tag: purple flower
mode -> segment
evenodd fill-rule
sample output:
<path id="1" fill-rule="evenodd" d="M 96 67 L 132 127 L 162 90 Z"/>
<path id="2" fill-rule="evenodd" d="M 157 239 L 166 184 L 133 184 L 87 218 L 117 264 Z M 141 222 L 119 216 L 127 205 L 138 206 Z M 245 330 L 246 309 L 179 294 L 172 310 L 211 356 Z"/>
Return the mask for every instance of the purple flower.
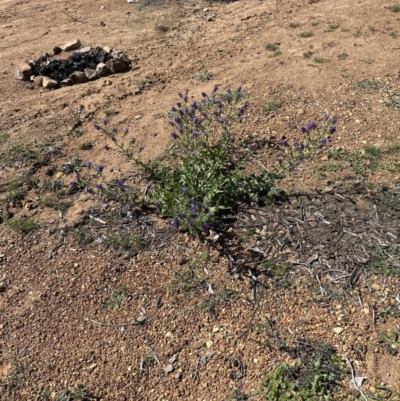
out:
<path id="1" fill-rule="evenodd" d="M 104 150 L 108 151 L 110 149 L 108 145 L 104 145 L 103 148 Z"/>
<path id="2" fill-rule="evenodd" d="M 336 132 L 337 131 L 337 127 L 336 126 L 332 126 L 330 129 L 330 133 L 332 134 Z"/>
<path id="3" fill-rule="evenodd" d="M 193 132 L 193 136 L 196 138 L 200 137 L 199 136 L 199 132 L 195 132 L 197 131 Z"/>
<path id="4" fill-rule="evenodd" d="M 199 201 L 198 203 L 198 207 L 200 208 L 204 206 L 203 202 Z"/>
<path id="5" fill-rule="evenodd" d="M 103 171 L 104 167 L 103 165 L 97 165 L 95 169 L 95 170 L 97 173 L 101 173 Z"/>
<path id="6" fill-rule="evenodd" d="M 227 94 L 231 94 L 232 90 L 231 92 L 231 89 L 227 88 L 229 89 L 226 90 Z"/>
<path id="7" fill-rule="evenodd" d="M 115 136 L 110 136 L 110 139 L 114 142 L 118 141 L 117 140 Z"/>
<path id="8" fill-rule="evenodd" d="M 170 134 L 171 138 L 173 139 L 177 139 L 178 135 L 177 137 L 177 134 L 174 132 Z"/>
<path id="9" fill-rule="evenodd" d="M 176 103 L 176 104 L 179 109 L 181 107 L 181 103 L 179 102 Z"/>
<path id="10" fill-rule="evenodd" d="M 144 148 L 143 144 L 142 146 L 141 144 L 139 147 L 139 152 L 142 152 Z"/>
<path id="11" fill-rule="evenodd" d="M 86 164 L 87 167 L 90 168 L 92 167 L 92 163 L 89 161 L 87 161 Z"/>
<path id="12" fill-rule="evenodd" d="M 331 124 L 336 124 L 337 123 L 337 119 L 335 116 L 334 118 L 332 118 L 331 122 L 333 123 Z"/>
<path id="13" fill-rule="evenodd" d="M 304 159 L 304 155 L 302 154 L 301 153 L 298 157 L 299 160 L 303 160 Z"/>
<path id="14" fill-rule="evenodd" d="M 136 142 L 136 138 L 133 137 L 133 139 L 132 137 L 130 143 L 133 144 Z"/>
<path id="15" fill-rule="evenodd" d="M 182 190 L 183 194 L 186 194 L 188 192 L 188 188 L 184 187 Z"/>
<path id="16" fill-rule="evenodd" d="M 127 127 L 125 127 L 123 132 L 125 133 L 123 134 L 127 134 L 129 132 L 129 128 Z"/>
<path id="17" fill-rule="evenodd" d="M 194 102 L 191 106 L 192 109 L 195 110 L 197 109 L 197 103 L 195 100 Z"/>
<path id="18" fill-rule="evenodd" d="M 99 125 L 95 123 L 94 126 L 95 129 L 98 130 L 100 129 L 100 126 Z"/>
<path id="19" fill-rule="evenodd" d="M 65 163 L 65 168 L 70 171 L 74 170 L 73 169 L 73 167 L 72 163 L 68 162 Z"/>
<path id="20" fill-rule="evenodd" d="M 86 189 L 87 194 L 88 193 L 92 193 L 93 192 L 92 188 L 88 187 Z"/>
<path id="21" fill-rule="evenodd" d="M 303 134 L 307 132 L 307 128 L 303 126 L 301 127 L 301 131 Z"/>
<path id="22" fill-rule="evenodd" d="M 202 92 L 201 95 L 203 98 L 207 97 L 206 93 L 204 92 Z"/>
<path id="23" fill-rule="evenodd" d="M 178 130 L 182 135 L 183 131 L 183 127 L 182 124 L 179 124 L 178 126 Z"/>
<path id="24" fill-rule="evenodd" d="M 72 181 L 71 183 L 70 181 L 70 186 L 73 187 L 77 186 L 78 183 L 76 181 Z"/>
<path id="25" fill-rule="evenodd" d="M 286 139 L 282 141 L 282 146 L 288 146 L 288 140 Z"/>
<path id="26" fill-rule="evenodd" d="M 117 127 L 113 127 L 113 130 L 111 130 L 115 133 L 117 133 L 118 130 Z"/>
<path id="27" fill-rule="evenodd" d="M 282 158 L 278 158 L 277 160 L 279 164 L 282 164 L 283 162 Z"/>
<path id="28" fill-rule="evenodd" d="M 177 229 L 179 228 L 179 221 L 180 220 L 176 219 L 172 222 L 172 226 Z"/>
<path id="29" fill-rule="evenodd" d="M 105 126 L 109 123 L 109 121 L 110 119 L 108 115 L 104 118 L 103 123 Z"/>
<path id="30" fill-rule="evenodd" d="M 192 214 L 196 215 L 198 214 L 196 206 L 192 203 L 191 206 L 191 210 Z"/>
<path id="31" fill-rule="evenodd" d="M 321 147 L 326 146 L 328 141 L 327 138 L 322 138 L 320 144 Z"/>
<path id="32" fill-rule="evenodd" d="M 303 142 L 295 142 L 294 145 L 295 148 L 299 149 L 304 150 L 305 146 Z"/>
<path id="33" fill-rule="evenodd" d="M 311 122 L 313 123 L 308 124 L 306 128 L 307 128 L 308 132 L 309 131 L 313 130 L 317 128 L 317 126 L 315 122 Z"/>
<path id="34" fill-rule="evenodd" d="M 96 184 L 96 188 L 100 190 L 104 189 L 103 188 L 103 187 L 101 183 L 97 183 L 99 184 Z"/>
<path id="35" fill-rule="evenodd" d="M 219 87 L 217 86 L 219 85 L 215 85 L 213 89 L 214 94 L 216 92 L 217 92 Z"/>
<path id="36" fill-rule="evenodd" d="M 204 234 L 208 235 L 210 231 L 210 226 L 208 224 L 204 224 L 203 226 L 203 230 Z"/>
<path id="37" fill-rule="evenodd" d="M 327 120 L 329 119 L 329 114 L 325 113 L 324 115 L 324 119 Z"/>
<path id="38" fill-rule="evenodd" d="M 119 181 L 118 179 L 118 183 L 119 187 L 123 187 L 124 185 L 124 180 L 120 179 Z"/>

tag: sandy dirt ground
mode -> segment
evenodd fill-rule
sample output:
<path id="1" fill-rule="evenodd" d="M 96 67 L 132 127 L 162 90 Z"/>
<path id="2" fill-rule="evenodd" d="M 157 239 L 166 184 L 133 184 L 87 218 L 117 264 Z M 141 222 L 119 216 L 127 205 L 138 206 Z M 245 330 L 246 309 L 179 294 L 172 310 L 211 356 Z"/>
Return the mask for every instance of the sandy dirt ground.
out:
<path id="1" fill-rule="evenodd" d="M 70 177 L 61 174 L 62 165 L 75 157 L 105 166 L 104 178 L 128 178 L 132 166 L 117 154 L 104 151 L 105 138 L 92 124 L 102 121 L 108 109 L 113 125 L 129 128 L 145 160 L 156 158 L 171 141 L 165 112 L 176 102 L 178 92 L 188 88 L 194 99 L 218 85 L 223 89 L 241 86 L 249 95 L 250 111 L 245 117 L 240 139 L 260 144 L 299 139 L 299 127 L 328 113 L 338 118 L 338 131 L 331 146 L 336 150 L 346 149 L 364 154 L 367 146 L 387 151 L 381 168 L 368 172 L 369 194 L 399 185 L 400 170 L 389 170 L 385 165 L 398 166 L 400 153 L 393 151 L 400 138 L 400 13 L 387 8 L 393 3 L 368 0 L 242 0 L 234 2 L 178 1 L 135 2 L 117 1 L 16 1 L 0 0 L 0 157 L 0 209 L 16 217 L 32 217 L 40 220 L 40 228 L 23 236 L 0 224 L 0 400 L 50 400 L 83 384 L 88 391 L 87 400 L 224 400 L 238 385 L 255 400 L 263 398 L 255 393 L 262 376 L 271 372 L 278 362 L 296 363 L 294 359 L 264 345 L 267 336 L 266 319 L 272 319 L 289 340 L 309 338 L 330 343 L 351 360 L 358 374 L 366 377 L 365 391 L 382 383 L 400 391 L 400 362 L 379 345 L 379 332 L 389 333 L 399 325 L 399 315 L 389 313 L 379 321 L 374 314 L 396 305 L 399 278 L 376 275 L 363 276 L 357 289 L 338 289 L 339 296 L 312 302 L 320 295 L 305 272 L 297 272 L 290 288 L 267 290 L 257 303 L 251 301 L 248 281 L 227 275 L 227 261 L 216 247 L 164 229 L 164 222 L 156 223 L 155 239 L 149 248 L 132 255 L 97 244 L 82 245 L 66 233 L 85 219 L 88 211 L 98 206 L 98 200 L 82 193 L 70 196 L 71 206 L 62 213 L 47 206 L 33 207 L 40 189 L 51 177 L 68 189 Z M 125 52 L 132 61 L 132 69 L 83 84 L 50 91 L 15 78 L 15 67 L 75 38 L 89 46 L 108 46 Z M 280 184 L 286 191 L 341 192 L 348 190 L 348 170 L 320 172 L 319 167 L 328 161 L 322 152 L 315 161 Z M 34 182 L 21 202 L 13 205 L 6 198 L 7 183 L 21 173 L 28 174 Z M 39 149 L 47 155 L 45 163 L 22 158 L 10 164 L 2 163 L 15 146 Z M 357 397 L 348 388 L 348 376 L 337 399 Z M 183 289 L 176 272 L 190 275 L 190 288 Z M 259 149 L 259 162 L 269 165 L 269 150 Z M 221 295 L 211 308 L 210 282 Z M 142 323 L 117 326 L 139 319 Z M 84 143 L 91 143 L 90 150 L 84 150 Z"/>

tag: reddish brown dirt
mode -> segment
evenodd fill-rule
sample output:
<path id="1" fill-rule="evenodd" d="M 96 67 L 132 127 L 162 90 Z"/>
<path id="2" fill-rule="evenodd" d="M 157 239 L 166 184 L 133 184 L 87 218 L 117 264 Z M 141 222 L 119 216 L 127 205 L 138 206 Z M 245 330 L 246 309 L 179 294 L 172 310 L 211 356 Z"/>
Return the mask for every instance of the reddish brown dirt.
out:
<path id="1" fill-rule="evenodd" d="M 389 151 L 398 143 L 400 128 L 399 108 L 385 106 L 399 94 L 400 40 L 398 36 L 400 15 L 386 8 L 390 3 L 368 0 L 275 1 L 185 2 L 68 1 L 0 2 L 0 130 L 10 136 L 0 147 L 3 155 L 15 144 L 44 145 L 53 149 L 51 165 L 30 171 L 38 187 L 48 179 L 48 170 L 53 165 L 56 177 L 67 187 L 71 178 L 60 174 L 62 164 L 76 156 L 105 165 L 105 178 L 129 177 L 131 167 L 121 156 L 102 150 L 106 139 L 92 126 L 103 119 L 105 110 L 115 110 L 111 123 L 128 129 L 144 148 L 143 159 L 151 159 L 161 153 L 170 140 L 165 113 L 175 100 L 177 92 L 188 88 L 194 97 L 218 84 L 223 88 L 242 86 L 249 95 L 250 109 L 240 133 L 241 139 L 282 141 L 299 139 L 299 127 L 328 113 L 339 117 L 338 132 L 331 144 L 333 150 L 343 149 L 365 151 L 365 145 L 373 145 L 386 153 L 382 167 L 368 172 L 373 193 L 385 185 L 392 188 L 399 184 L 399 170 L 387 168 L 399 162 L 399 152 Z M 389 316 L 373 325 L 373 312 L 396 307 L 399 279 L 374 275 L 361 279 L 357 289 L 338 289 L 338 296 L 327 301 L 318 294 L 318 284 L 310 284 L 310 276 L 297 274 L 290 289 L 274 289 L 271 281 L 266 282 L 267 291 L 254 305 L 248 283 L 227 274 L 227 261 L 210 245 L 188 239 L 185 235 L 160 232 L 157 244 L 133 257 L 98 244 L 80 247 L 65 231 L 81 220 L 89 208 L 98 206 L 98 201 L 82 194 L 71 197 L 72 205 L 65 214 L 46 207 L 32 208 L 7 204 L 3 190 L 0 194 L 0 209 L 12 212 L 16 217 L 27 216 L 39 219 L 41 228 L 24 236 L 0 224 L 0 400 L 26 400 L 50 399 L 82 383 L 97 400 L 222 400 L 239 385 L 256 400 L 260 379 L 282 361 L 282 354 L 265 346 L 266 318 L 272 318 L 289 343 L 298 337 L 329 342 L 352 361 L 357 373 L 368 379 L 363 389 L 382 383 L 400 391 L 399 362 L 379 344 L 379 334 L 399 329 L 399 318 Z M 50 91 L 14 79 L 15 65 L 78 37 L 84 45 L 101 45 L 124 50 L 133 61 L 132 70 L 84 84 Z M 322 151 L 315 160 L 281 184 L 287 190 L 320 190 L 344 192 L 348 189 L 348 170 L 322 173 L 318 168 L 328 160 Z M 206 284 L 185 293 L 175 277 L 189 266 Z M 209 283 L 216 291 L 231 290 L 235 293 L 229 301 L 218 301 L 216 314 L 210 313 Z M 28 168 L 23 162 L 18 166 L 0 166 L 0 186 Z M 246 365 L 245 377 L 231 381 L 231 374 L 238 373 L 237 359 Z M 145 315 L 145 324 L 107 327 L 98 324 L 130 323 Z M 206 71 L 216 74 L 214 81 L 202 82 L 195 75 Z M 269 150 L 261 149 L 256 157 L 265 165 L 269 165 Z M 280 56 L 266 49 L 266 43 L 279 43 Z M 350 399 L 347 376 L 340 399 Z M 89 151 L 80 150 L 80 144 L 92 141 L 95 147 Z M 159 367 L 166 367 L 174 355 L 173 371 L 167 374 Z M 69 134 L 74 127 L 84 131 L 78 139 Z M 301 32 L 314 32 L 310 38 L 301 38 Z M 109 301 L 120 292 L 118 304 Z M 345 329 L 338 335 L 333 330 L 339 326 Z M 36 200 L 33 189 L 26 198 Z M 272 111 L 270 102 L 282 105 Z M 297 362 L 285 356 L 290 365 Z"/>

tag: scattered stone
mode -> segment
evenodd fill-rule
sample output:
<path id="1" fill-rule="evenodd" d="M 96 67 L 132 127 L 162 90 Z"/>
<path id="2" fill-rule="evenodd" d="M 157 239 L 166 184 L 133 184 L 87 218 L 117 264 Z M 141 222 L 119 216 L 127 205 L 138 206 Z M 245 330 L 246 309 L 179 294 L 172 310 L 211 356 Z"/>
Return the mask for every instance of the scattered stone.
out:
<path id="1" fill-rule="evenodd" d="M 61 86 L 72 86 L 74 83 L 72 79 L 71 78 L 67 78 L 63 80 L 60 83 Z"/>
<path id="2" fill-rule="evenodd" d="M 110 80 L 105 80 L 103 85 L 106 86 L 112 85 L 112 81 Z"/>
<path id="3" fill-rule="evenodd" d="M 209 22 L 215 21 L 215 15 L 213 14 L 208 14 L 210 15 L 206 15 L 205 18 L 206 21 Z"/>
<path id="4" fill-rule="evenodd" d="M 60 47 L 56 46 L 52 48 L 53 49 L 48 52 L 50 56 L 51 55 L 52 56 L 60 54 L 62 51 L 62 49 Z"/>
<path id="5" fill-rule="evenodd" d="M 141 324 L 145 323 L 146 319 L 146 317 L 142 315 L 140 316 L 135 320 L 140 324 Z"/>
<path id="6" fill-rule="evenodd" d="M 211 348 L 213 344 L 213 341 L 212 340 L 208 340 L 207 342 L 206 340 L 206 344 L 207 348 Z"/>
<path id="7" fill-rule="evenodd" d="M 172 372 L 174 368 L 173 367 L 170 363 L 169 365 L 167 365 L 164 369 L 163 367 L 164 372 L 168 374 L 168 373 Z"/>
<path id="8" fill-rule="evenodd" d="M 80 71 L 75 71 L 74 73 L 70 75 L 70 77 L 72 80 L 74 84 L 78 84 L 87 82 L 88 80 L 88 79 L 85 73 Z"/>
<path id="9" fill-rule="evenodd" d="M 99 78 L 99 75 L 96 70 L 90 69 L 85 69 L 84 72 L 89 81 L 91 81 L 95 80 Z"/>
<path id="10" fill-rule="evenodd" d="M 86 53 L 90 52 L 92 48 L 89 46 L 85 46 L 83 47 L 78 50 L 77 49 L 77 53 L 83 54 Z"/>
<path id="11" fill-rule="evenodd" d="M 128 62 L 125 59 L 121 58 L 115 58 L 113 59 L 107 60 L 106 64 L 109 69 L 114 73 L 119 71 L 127 69 L 129 66 Z"/>
<path id="12" fill-rule="evenodd" d="M 20 80 L 27 81 L 29 81 L 32 74 L 32 66 L 27 63 L 22 63 L 18 65 L 16 69 L 16 78 Z"/>
<path id="13" fill-rule="evenodd" d="M 35 76 L 33 80 L 35 84 L 39 86 L 43 86 L 43 76 Z"/>
<path id="14" fill-rule="evenodd" d="M 139 114 L 137 115 L 135 115 L 134 118 L 136 120 L 138 120 L 142 118 L 143 116 Z"/>
<path id="15" fill-rule="evenodd" d="M 332 330 L 337 334 L 341 334 L 344 330 L 345 329 L 341 327 L 337 327 Z"/>
<path id="16" fill-rule="evenodd" d="M 81 43 L 79 39 L 73 41 L 71 41 L 59 47 L 63 50 L 67 52 L 70 51 L 78 49 L 81 47 Z"/>
<path id="17" fill-rule="evenodd" d="M 42 84 L 43 88 L 52 89 L 58 85 L 58 82 L 48 77 L 44 76 L 42 82 Z"/>
<path id="18" fill-rule="evenodd" d="M 103 76 L 107 75 L 110 71 L 110 70 L 106 65 L 105 63 L 99 63 L 96 68 L 96 72 L 97 72 L 99 76 Z"/>
<path id="19" fill-rule="evenodd" d="M 111 48 L 107 46 L 104 46 L 103 49 L 106 53 L 110 53 L 111 52 Z"/>
<path id="20" fill-rule="evenodd" d="M 100 26 L 104 27 L 107 25 L 102 21 L 100 21 L 99 25 L 100 23 Z"/>

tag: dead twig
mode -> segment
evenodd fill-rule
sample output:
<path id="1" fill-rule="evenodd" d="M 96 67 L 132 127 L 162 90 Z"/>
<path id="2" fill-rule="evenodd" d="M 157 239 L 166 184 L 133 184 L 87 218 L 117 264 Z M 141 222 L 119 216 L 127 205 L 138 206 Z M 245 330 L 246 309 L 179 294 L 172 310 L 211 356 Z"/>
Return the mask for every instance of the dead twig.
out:
<path id="1" fill-rule="evenodd" d="M 120 327 L 134 325 L 139 325 L 143 324 L 143 322 L 135 321 L 130 323 L 126 323 L 112 324 L 99 322 L 95 320 L 91 319 L 88 320 L 91 321 L 91 322 L 101 326 L 108 327 Z"/>
<path id="2" fill-rule="evenodd" d="M 355 376 L 353 366 L 349 359 L 348 360 L 347 356 L 344 356 L 350 368 L 352 377 L 352 381 L 357 391 L 359 391 L 360 394 L 364 400 L 364 401 L 368 401 L 368 400 L 362 391 L 359 387 L 355 379 Z"/>

